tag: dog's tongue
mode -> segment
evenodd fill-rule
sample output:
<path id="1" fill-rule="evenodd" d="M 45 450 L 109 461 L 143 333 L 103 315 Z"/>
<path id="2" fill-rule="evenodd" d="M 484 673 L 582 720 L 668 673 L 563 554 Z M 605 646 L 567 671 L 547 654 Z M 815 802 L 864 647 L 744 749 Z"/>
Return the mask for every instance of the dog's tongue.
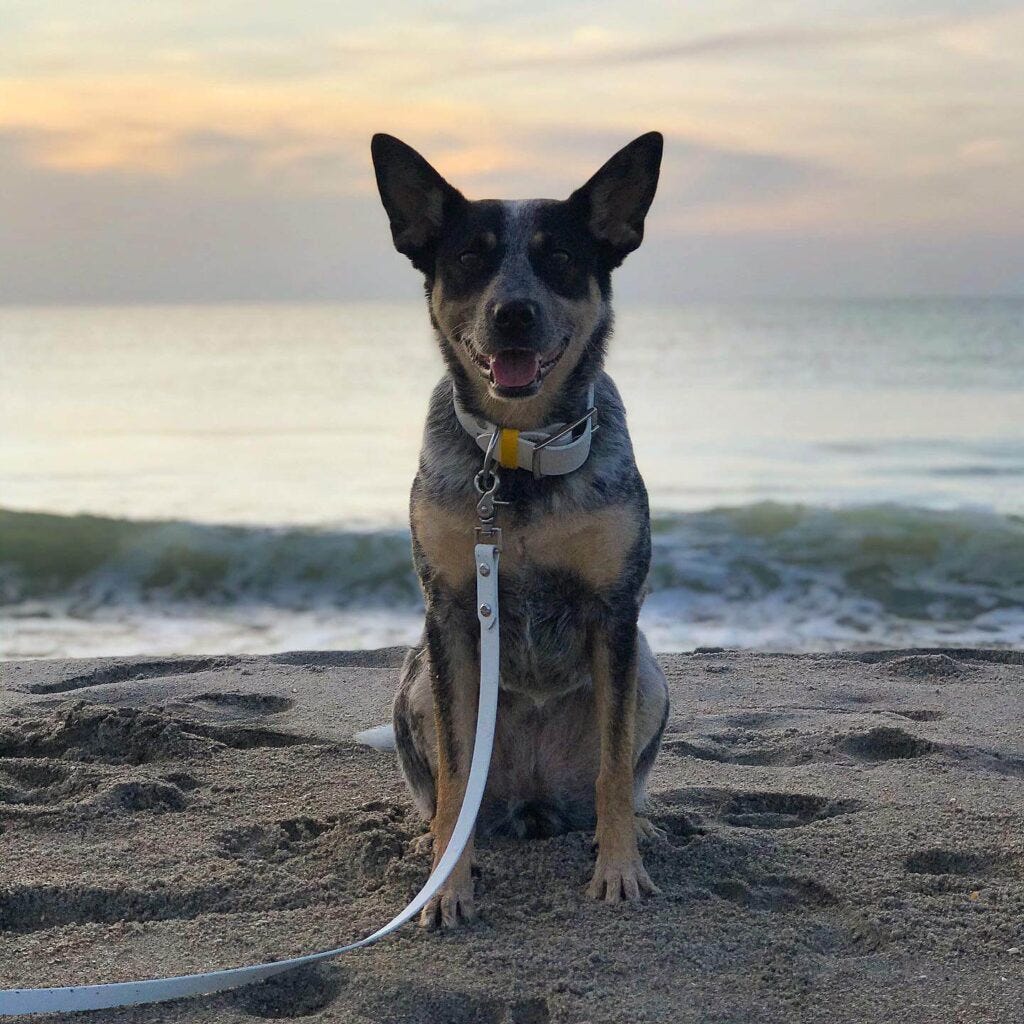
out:
<path id="1" fill-rule="evenodd" d="M 527 349 L 511 348 L 500 351 L 491 357 L 490 366 L 494 381 L 498 386 L 511 387 L 521 387 L 531 384 L 537 375 L 539 364 L 539 354 Z"/>

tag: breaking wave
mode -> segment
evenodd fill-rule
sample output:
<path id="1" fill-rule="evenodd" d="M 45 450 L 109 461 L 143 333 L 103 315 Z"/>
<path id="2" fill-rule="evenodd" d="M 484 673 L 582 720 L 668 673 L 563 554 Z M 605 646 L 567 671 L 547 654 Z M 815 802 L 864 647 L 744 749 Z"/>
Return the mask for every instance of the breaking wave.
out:
<path id="1" fill-rule="evenodd" d="M 701 643 L 794 650 L 914 643 L 1021 644 L 1024 640 L 1024 518 L 981 510 L 940 511 L 891 505 L 839 508 L 760 503 L 741 507 L 656 516 L 653 523 L 654 560 L 644 621 L 656 649 L 683 649 Z M 411 617 L 420 603 L 406 532 L 299 527 L 275 528 L 209 525 L 189 522 L 145 522 L 0 510 L 0 599 L 16 620 L 49 615 L 103 618 L 130 609 L 132 617 L 180 612 L 214 616 L 242 607 L 283 614 L 315 611 L 323 622 L 333 613 L 380 622 L 388 610 Z M 359 637 L 372 646 L 376 629 L 368 624 Z"/>

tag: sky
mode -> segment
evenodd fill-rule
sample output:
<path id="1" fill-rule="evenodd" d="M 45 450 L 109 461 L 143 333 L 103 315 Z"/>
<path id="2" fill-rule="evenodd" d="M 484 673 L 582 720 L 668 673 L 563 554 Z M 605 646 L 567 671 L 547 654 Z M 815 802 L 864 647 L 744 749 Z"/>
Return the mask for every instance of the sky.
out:
<path id="1" fill-rule="evenodd" d="M 662 303 L 702 298 L 1023 293 L 1024 277 L 1024 3 L 882 0 L 626 2 L 462 2 L 191 0 L 0 0 L 0 302 L 8 304 L 403 299 L 418 295 L 417 278 L 393 250 L 368 159 L 370 134 L 387 130 L 413 145 L 470 198 L 565 197 L 621 145 L 650 128 L 666 134 L 664 173 L 643 246 L 619 272 L 619 297 Z"/>

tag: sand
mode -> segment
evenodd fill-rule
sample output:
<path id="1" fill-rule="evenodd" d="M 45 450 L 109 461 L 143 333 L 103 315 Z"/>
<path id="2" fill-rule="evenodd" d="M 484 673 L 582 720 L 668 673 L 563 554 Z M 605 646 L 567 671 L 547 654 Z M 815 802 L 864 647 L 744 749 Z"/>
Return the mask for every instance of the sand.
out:
<path id="1" fill-rule="evenodd" d="M 672 686 L 673 712 L 652 781 L 652 814 L 667 836 L 647 847 L 646 865 L 664 893 L 637 906 L 609 907 L 588 901 L 581 892 L 593 860 L 589 834 L 576 833 L 546 841 L 488 843 L 479 850 L 478 925 L 452 935 L 407 928 L 397 937 L 308 972 L 229 995 L 53 1020 L 235 1022 L 291 1017 L 312 1021 L 519 1024 L 554 1022 L 1014 1022 L 1024 1017 L 1024 653 L 949 650 L 816 656 L 780 656 L 715 651 L 662 658 Z M 428 873 L 428 855 L 414 844 L 425 828 L 411 808 L 392 756 L 352 743 L 351 734 L 386 719 L 401 651 L 296 654 L 267 657 L 171 658 L 7 663 L 0 700 L 0 983 L 20 986 L 124 980 L 239 965 L 334 946 L 366 933 L 402 907 Z"/>

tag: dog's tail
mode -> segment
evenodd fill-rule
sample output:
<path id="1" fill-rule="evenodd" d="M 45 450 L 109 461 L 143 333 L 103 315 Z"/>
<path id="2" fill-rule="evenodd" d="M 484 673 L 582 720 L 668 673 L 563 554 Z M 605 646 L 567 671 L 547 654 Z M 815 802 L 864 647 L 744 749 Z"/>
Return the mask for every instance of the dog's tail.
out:
<path id="1" fill-rule="evenodd" d="M 389 723 L 379 725 L 372 728 L 360 731 L 353 735 L 353 740 L 381 751 L 392 751 L 396 749 L 395 731 L 393 725 Z"/>

